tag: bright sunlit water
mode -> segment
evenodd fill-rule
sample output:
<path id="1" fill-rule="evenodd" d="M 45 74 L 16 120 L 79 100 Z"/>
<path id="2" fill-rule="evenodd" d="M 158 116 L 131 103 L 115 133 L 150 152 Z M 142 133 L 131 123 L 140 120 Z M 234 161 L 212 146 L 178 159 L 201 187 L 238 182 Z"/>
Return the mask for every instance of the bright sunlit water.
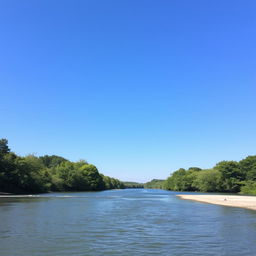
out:
<path id="1" fill-rule="evenodd" d="M 52 193 L 29 198 L 0 198 L 0 256 L 68 256 L 72 255 L 81 256 L 106 256 L 111 255 L 115 256 L 152 255 L 184 256 L 189 255 L 225 255 L 229 256 L 242 255 L 256 255 L 256 212 L 250 210 L 213 205 L 183 200 L 176 197 L 174 192 L 158 190 L 132 189 L 97 192 L 77 193 Z"/>

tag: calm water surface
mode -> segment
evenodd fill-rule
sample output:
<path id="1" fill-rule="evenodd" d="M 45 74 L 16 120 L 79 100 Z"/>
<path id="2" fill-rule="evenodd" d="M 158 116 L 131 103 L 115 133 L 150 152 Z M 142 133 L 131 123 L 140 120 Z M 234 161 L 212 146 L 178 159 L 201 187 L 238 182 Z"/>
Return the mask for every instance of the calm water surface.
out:
<path id="1" fill-rule="evenodd" d="M 251 256 L 256 254 L 256 212 L 244 209 L 219 206 L 182 200 L 176 197 L 174 192 L 158 190 L 133 189 L 129 190 L 117 190 L 100 192 L 76 193 L 52 193 L 33 198 L 0 198 L 0 256 L 63 256 L 67 255 L 86 256 L 116 255 L 120 256 L 147 255 L 171 255 L 175 256 L 198 255 L 225 255 L 229 256 L 242 255 Z"/>

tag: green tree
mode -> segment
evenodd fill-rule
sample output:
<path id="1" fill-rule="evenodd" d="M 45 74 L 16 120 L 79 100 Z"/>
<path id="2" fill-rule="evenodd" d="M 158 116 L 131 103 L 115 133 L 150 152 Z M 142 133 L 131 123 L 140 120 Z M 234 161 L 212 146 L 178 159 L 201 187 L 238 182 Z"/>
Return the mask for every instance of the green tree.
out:
<path id="1" fill-rule="evenodd" d="M 38 158 L 40 159 L 40 160 L 45 167 L 50 168 L 55 167 L 57 166 L 63 162 L 64 162 L 68 160 L 64 158 L 59 156 L 54 155 L 48 156 L 50 155 L 45 155 Z"/>
<path id="2" fill-rule="evenodd" d="M 256 182 L 254 181 L 246 181 L 242 183 L 241 192 L 241 194 L 245 194 L 256 195 Z"/>
<path id="3" fill-rule="evenodd" d="M 198 174 L 202 169 L 201 169 L 197 167 L 191 167 L 186 171 L 185 182 L 185 190 L 188 191 L 198 191 L 198 189 L 195 185 L 195 183 L 194 183 L 197 178 Z"/>
<path id="4" fill-rule="evenodd" d="M 220 188 L 221 180 L 221 174 L 219 170 L 214 169 L 210 169 L 208 170 L 203 170 L 197 173 L 196 177 L 193 183 L 193 185 L 196 189 L 196 190 L 204 192 L 214 192 L 221 191 L 221 186 Z"/>
<path id="5" fill-rule="evenodd" d="M 224 192 L 238 192 L 240 191 L 241 181 L 244 180 L 244 175 L 239 166 L 239 163 L 234 161 L 224 161 L 220 162 L 213 168 L 221 173 L 221 180 L 222 184 L 221 185 Z"/>
<path id="6" fill-rule="evenodd" d="M 4 156 L 6 154 L 10 152 L 10 150 L 8 146 L 8 140 L 6 139 L 0 139 L 0 158 Z"/>
<path id="7" fill-rule="evenodd" d="M 186 189 L 186 183 L 185 178 L 186 174 L 186 170 L 182 168 L 180 168 L 180 169 L 176 171 L 168 178 L 164 184 L 164 188 L 165 188 L 169 190 L 180 191 L 185 191 Z"/>
<path id="8" fill-rule="evenodd" d="M 103 179 L 95 165 L 89 164 L 85 164 L 79 169 L 84 172 L 90 185 L 90 189 L 93 190 L 100 190 L 104 189 L 104 184 Z"/>
<path id="9" fill-rule="evenodd" d="M 243 179 L 247 180 L 251 180 L 256 181 L 256 156 L 249 156 L 239 162 L 239 166 L 243 175 Z"/>
<path id="10" fill-rule="evenodd" d="M 0 139 L 0 191 L 16 193 L 35 193 L 51 191 L 86 191 L 93 190 L 93 191 L 106 189 L 123 188 L 124 184 L 118 180 L 110 177 L 106 178 L 101 174 L 100 174 L 95 166 L 87 163 L 84 159 L 77 162 L 72 162 L 62 157 L 54 155 L 50 156 L 48 155 L 37 157 L 33 155 L 29 155 L 25 157 L 20 157 L 9 150 L 7 139 Z"/>
<path id="11" fill-rule="evenodd" d="M 158 189 L 162 189 L 163 187 L 164 180 L 156 179 L 154 179 L 144 184 L 144 188 L 149 188 Z"/>

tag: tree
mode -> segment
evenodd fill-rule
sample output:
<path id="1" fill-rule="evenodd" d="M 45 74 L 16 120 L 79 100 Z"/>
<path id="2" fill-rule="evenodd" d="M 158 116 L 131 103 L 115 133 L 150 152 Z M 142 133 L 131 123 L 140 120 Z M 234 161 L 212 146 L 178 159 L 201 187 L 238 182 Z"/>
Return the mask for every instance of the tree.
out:
<path id="1" fill-rule="evenodd" d="M 98 170 L 95 165 L 89 164 L 85 164 L 79 169 L 85 174 L 90 186 L 90 189 L 93 190 L 100 190 L 104 189 L 104 183 L 102 177 L 98 171 Z"/>
<path id="2" fill-rule="evenodd" d="M 197 167 L 190 167 L 186 172 L 185 183 L 185 187 L 186 191 L 198 191 L 198 189 L 195 185 L 195 183 L 194 183 L 197 178 L 198 174 L 202 169 L 201 169 Z"/>
<path id="3" fill-rule="evenodd" d="M 209 170 L 203 170 L 197 173 L 196 179 L 194 180 L 193 185 L 198 191 L 207 192 L 214 192 L 221 191 L 221 186 L 220 188 L 221 180 L 221 172 L 215 169 L 211 169 Z"/>
<path id="4" fill-rule="evenodd" d="M 238 192 L 240 191 L 241 181 L 244 180 L 244 175 L 239 166 L 239 163 L 235 161 L 224 161 L 217 163 L 217 164 L 214 168 L 214 169 L 219 171 L 221 175 L 221 179 L 223 191 L 226 192 Z"/>
<path id="5" fill-rule="evenodd" d="M 72 191 L 76 190 L 80 191 L 99 190 L 117 188 L 123 188 L 124 184 L 118 180 L 110 177 L 104 179 L 104 175 L 100 174 L 95 166 L 87 163 L 84 159 L 77 162 L 72 162 L 62 157 L 54 155 L 50 156 L 48 155 L 37 157 L 33 155 L 29 155 L 25 157 L 20 157 L 9 150 L 7 139 L 0 139 L 0 191 L 15 193 L 38 193 L 50 191 Z"/>
<path id="6" fill-rule="evenodd" d="M 147 188 L 162 189 L 163 187 L 164 180 L 156 179 L 154 179 L 144 184 L 144 187 Z"/>
<path id="7" fill-rule="evenodd" d="M 243 181 L 243 186 L 241 188 L 241 194 L 247 194 L 256 195 L 256 182 L 254 181 L 245 181 L 244 183 Z"/>
<path id="8" fill-rule="evenodd" d="M 239 162 L 239 166 L 243 174 L 243 178 L 246 180 L 252 180 L 256 181 L 256 156 L 249 156 Z"/>
<path id="9" fill-rule="evenodd" d="M 180 168 L 180 169 L 174 172 L 167 180 L 164 184 L 164 188 L 168 189 L 169 190 L 180 191 L 184 191 L 186 190 L 185 179 L 186 174 L 186 170 L 182 168 Z"/>
<path id="10" fill-rule="evenodd" d="M 6 154 L 10 152 L 10 150 L 8 146 L 8 140 L 6 139 L 0 139 L 0 157 L 2 157 Z"/>
<path id="11" fill-rule="evenodd" d="M 46 155 L 39 157 L 39 158 L 41 162 L 42 162 L 45 167 L 50 168 L 55 167 L 62 163 L 63 162 L 67 161 L 68 160 L 64 158 L 59 156 L 54 155 L 48 156 L 50 155 Z"/>

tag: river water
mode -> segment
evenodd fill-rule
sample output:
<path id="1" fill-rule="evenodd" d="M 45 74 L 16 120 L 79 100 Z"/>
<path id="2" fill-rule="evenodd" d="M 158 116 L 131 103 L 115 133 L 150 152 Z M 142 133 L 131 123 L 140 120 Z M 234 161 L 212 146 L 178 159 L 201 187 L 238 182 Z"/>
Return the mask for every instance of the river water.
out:
<path id="1" fill-rule="evenodd" d="M 173 256 L 200 255 L 204 256 L 211 255 L 217 256 L 222 255 L 229 256 L 242 255 L 251 256 L 256 255 L 256 212 L 250 210 L 213 205 L 190 201 L 182 200 L 176 197 L 174 192 L 159 190 L 133 189 L 96 192 L 74 193 L 53 193 L 27 198 L 0 198 L 0 256 L 9 256 L 103 256 L 164 255 Z"/>

